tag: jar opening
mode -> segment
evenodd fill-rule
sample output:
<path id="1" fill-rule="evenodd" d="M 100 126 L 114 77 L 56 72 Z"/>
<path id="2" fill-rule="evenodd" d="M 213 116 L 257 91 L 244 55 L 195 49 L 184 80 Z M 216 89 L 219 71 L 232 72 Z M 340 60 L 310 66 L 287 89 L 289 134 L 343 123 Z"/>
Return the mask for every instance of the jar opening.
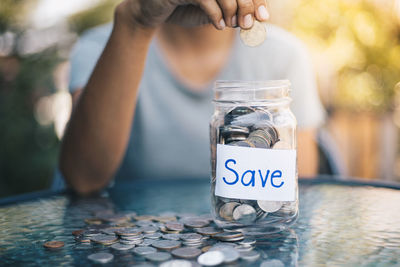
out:
<path id="1" fill-rule="evenodd" d="M 261 102 L 266 101 L 270 102 L 283 101 L 290 101 L 289 92 L 290 94 L 290 82 L 287 80 L 271 80 L 267 81 L 216 81 L 214 91 L 214 102 L 248 102 L 252 101 Z"/>

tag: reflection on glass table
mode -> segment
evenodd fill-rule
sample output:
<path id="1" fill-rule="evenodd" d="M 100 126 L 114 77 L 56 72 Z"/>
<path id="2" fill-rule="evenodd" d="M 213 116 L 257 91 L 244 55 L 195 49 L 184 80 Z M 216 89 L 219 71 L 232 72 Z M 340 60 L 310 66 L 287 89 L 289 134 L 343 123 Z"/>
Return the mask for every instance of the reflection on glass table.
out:
<path id="1" fill-rule="evenodd" d="M 65 193 L 39 197 L 30 200 L 4 204 L 0 208 L 0 255 L 1 263 L 7 265 L 19 264 L 52 266 L 59 265 L 90 265 L 88 255 L 98 252 L 107 252 L 114 255 L 114 259 L 106 265 L 112 266 L 117 265 L 157 264 L 135 254 L 133 250 L 119 251 L 105 245 L 76 243 L 72 231 L 96 226 L 94 218 L 96 214 L 115 213 L 122 213 L 128 216 L 139 215 L 155 215 L 172 216 L 179 215 L 186 218 L 196 216 L 206 218 L 210 208 L 210 188 L 208 179 L 190 181 L 166 181 L 152 182 L 140 181 L 130 184 L 121 184 L 101 196 L 93 198 L 80 198 Z M 309 181 L 300 181 L 300 217 L 291 230 L 277 234 L 266 236 L 258 240 L 253 250 L 260 255 L 255 259 L 241 259 L 235 262 L 235 266 L 396 266 L 400 265 L 400 189 L 395 185 L 369 184 L 347 181 L 317 179 Z M 43 244 L 51 239 L 65 242 L 64 247 L 56 250 L 44 249 Z M 207 242 L 216 243 L 212 237 Z M 152 221 L 159 226 L 158 221 Z"/>

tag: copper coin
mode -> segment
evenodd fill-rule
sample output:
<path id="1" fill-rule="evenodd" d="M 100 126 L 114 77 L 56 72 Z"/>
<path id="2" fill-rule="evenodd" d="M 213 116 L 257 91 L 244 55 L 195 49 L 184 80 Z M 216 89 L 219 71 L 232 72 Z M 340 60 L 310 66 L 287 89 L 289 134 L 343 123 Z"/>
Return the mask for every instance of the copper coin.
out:
<path id="1" fill-rule="evenodd" d="M 73 234 L 71 235 L 78 236 L 84 232 L 86 230 L 81 229 L 80 230 L 76 230 L 71 233 Z"/>
<path id="2" fill-rule="evenodd" d="M 51 249 L 56 249 L 60 248 L 64 246 L 64 242 L 60 241 L 50 241 L 45 243 L 42 245 L 46 248 Z"/>

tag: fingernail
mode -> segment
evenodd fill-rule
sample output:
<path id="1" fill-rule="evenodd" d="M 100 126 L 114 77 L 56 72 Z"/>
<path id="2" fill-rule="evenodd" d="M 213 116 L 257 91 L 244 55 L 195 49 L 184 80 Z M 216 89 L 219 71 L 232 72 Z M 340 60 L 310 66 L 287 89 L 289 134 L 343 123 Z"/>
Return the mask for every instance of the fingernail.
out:
<path id="1" fill-rule="evenodd" d="M 269 19 L 270 16 L 267 10 L 264 5 L 260 5 L 258 9 L 258 13 L 260 16 L 262 20 L 266 20 Z"/>
<path id="2" fill-rule="evenodd" d="M 226 25 L 224 19 L 221 19 L 219 23 L 221 31 L 222 30 L 226 27 Z"/>
<path id="3" fill-rule="evenodd" d="M 247 28 L 251 28 L 253 24 L 253 19 L 251 14 L 249 14 L 245 16 L 244 19 L 244 27 Z"/>
<path id="4" fill-rule="evenodd" d="M 237 17 L 235 14 L 232 18 L 231 23 L 232 23 L 232 27 L 236 27 L 237 25 Z"/>

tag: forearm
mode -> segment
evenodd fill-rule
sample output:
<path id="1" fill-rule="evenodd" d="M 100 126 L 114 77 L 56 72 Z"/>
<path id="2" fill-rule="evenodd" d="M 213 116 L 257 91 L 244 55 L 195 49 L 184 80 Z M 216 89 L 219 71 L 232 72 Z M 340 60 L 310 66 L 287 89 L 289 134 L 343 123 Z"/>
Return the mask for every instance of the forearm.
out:
<path id="1" fill-rule="evenodd" d="M 60 162 L 60 168 L 68 184 L 80 193 L 85 194 L 99 190 L 105 186 L 110 180 L 119 166 L 129 140 L 131 125 L 135 109 L 139 85 L 142 75 L 149 44 L 154 33 L 154 29 L 133 28 L 116 21 L 112 34 L 88 82 L 72 115 L 62 143 Z"/>

